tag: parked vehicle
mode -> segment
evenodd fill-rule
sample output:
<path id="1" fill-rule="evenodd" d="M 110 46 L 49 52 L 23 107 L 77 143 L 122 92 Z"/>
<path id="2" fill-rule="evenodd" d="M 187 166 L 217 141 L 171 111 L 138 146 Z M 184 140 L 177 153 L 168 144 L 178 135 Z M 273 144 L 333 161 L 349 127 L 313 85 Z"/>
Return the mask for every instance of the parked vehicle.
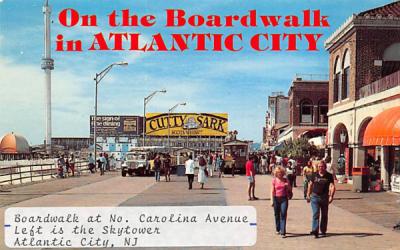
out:
<path id="1" fill-rule="evenodd" d="M 121 166 L 121 174 L 124 178 L 127 174 L 130 176 L 136 175 L 139 176 L 150 175 L 155 172 L 152 166 L 154 157 L 157 153 L 161 153 L 165 151 L 165 147 L 156 147 L 150 146 L 148 147 L 140 147 L 134 148 L 129 152 L 125 154 L 125 158 Z"/>
<path id="2" fill-rule="evenodd" d="M 148 153 L 146 152 L 134 151 L 136 152 L 130 152 L 126 153 L 125 158 L 121 166 L 121 173 L 124 178 L 127 174 L 131 176 L 136 175 L 144 175 L 148 174 L 149 170 L 150 170 L 149 165 Z"/>

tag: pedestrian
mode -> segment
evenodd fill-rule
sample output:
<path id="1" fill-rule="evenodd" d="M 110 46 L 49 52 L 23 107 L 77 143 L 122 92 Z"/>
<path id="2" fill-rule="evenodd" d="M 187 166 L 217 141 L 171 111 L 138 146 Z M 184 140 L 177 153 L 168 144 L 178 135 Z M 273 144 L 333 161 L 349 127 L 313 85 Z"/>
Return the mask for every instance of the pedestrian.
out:
<path id="1" fill-rule="evenodd" d="M 201 155 L 199 158 L 199 168 L 198 177 L 198 181 L 201 185 L 201 189 L 204 189 L 204 185 L 207 181 L 207 163 L 205 157 Z"/>
<path id="2" fill-rule="evenodd" d="M 271 184 L 271 205 L 274 209 L 275 222 L 276 228 L 276 234 L 280 234 L 284 239 L 286 236 L 286 226 L 287 214 L 289 203 L 289 199 L 291 199 L 293 194 L 292 193 L 292 189 L 288 179 L 285 178 L 285 169 L 279 165 L 274 171 L 274 177 Z"/>
<path id="3" fill-rule="evenodd" d="M 210 177 L 214 176 L 213 175 L 213 159 L 212 155 L 208 155 L 207 164 L 207 170 Z"/>
<path id="4" fill-rule="evenodd" d="M 290 161 L 288 161 L 286 169 L 286 175 L 290 185 L 293 187 L 294 185 L 293 186 L 294 178 L 294 172 L 292 164 Z"/>
<path id="5" fill-rule="evenodd" d="M 283 160 L 281 156 L 277 155 L 275 157 L 275 166 L 284 166 L 282 164 L 282 160 Z"/>
<path id="6" fill-rule="evenodd" d="M 304 167 L 302 172 L 303 180 L 303 187 L 304 199 L 308 198 L 307 197 L 308 187 L 309 181 L 310 181 L 313 174 L 313 170 L 312 163 L 311 161 L 308 161 L 306 166 Z"/>
<path id="7" fill-rule="evenodd" d="M 267 174 L 268 169 L 267 168 L 267 159 L 265 155 L 263 155 L 261 159 L 261 173 L 263 174 Z"/>
<path id="8" fill-rule="evenodd" d="M 312 212 L 312 231 L 309 233 L 318 238 L 320 233 L 321 236 L 326 236 L 328 221 L 328 210 L 329 204 L 333 201 L 335 190 L 334 180 L 332 175 L 326 171 L 326 163 L 322 161 L 318 163 L 318 172 L 313 174 L 310 181 L 308 188 L 307 198 L 307 202 L 311 202 Z"/>
<path id="9" fill-rule="evenodd" d="M 297 187 L 296 181 L 297 173 L 297 164 L 296 160 L 295 160 L 291 158 L 290 158 L 288 162 L 291 162 L 291 166 L 293 171 L 293 175 L 292 177 L 293 179 L 291 185 L 292 183 L 292 187 Z"/>
<path id="10" fill-rule="evenodd" d="M 60 178 L 64 178 L 65 169 L 66 167 L 66 163 L 63 156 L 61 155 L 59 155 L 59 157 L 57 161 L 58 169 L 58 177 Z"/>
<path id="11" fill-rule="evenodd" d="M 273 173 L 273 172 L 275 168 L 276 164 L 276 160 L 277 160 L 275 155 L 273 153 L 270 158 L 270 168 L 269 170 L 272 175 Z"/>
<path id="12" fill-rule="evenodd" d="M 253 162 L 254 160 L 253 156 L 250 156 L 250 157 L 246 163 L 246 167 L 245 165 L 246 171 L 246 176 L 248 180 L 248 201 L 257 200 L 259 199 L 255 196 L 255 177 L 256 173 L 255 171 Z"/>
<path id="13" fill-rule="evenodd" d="M 188 160 L 186 160 L 185 165 L 185 174 L 187 175 L 189 187 L 188 190 L 192 189 L 192 185 L 194 178 L 194 167 L 195 169 L 193 158 L 192 160 L 192 155 L 189 155 Z"/>
<path id="14" fill-rule="evenodd" d="M 104 153 L 103 155 L 105 159 L 105 163 L 104 167 L 106 171 L 109 171 L 110 169 L 110 162 L 109 157 L 107 153 Z"/>
<path id="15" fill-rule="evenodd" d="M 69 168 L 71 169 L 72 175 L 73 176 L 75 176 L 75 159 L 74 154 L 71 154 L 69 160 Z"/>
<path id="16" fill-rule="evenodd" d="M 90 172 L 93 173 L 95 172 L 95 160 L 91 152 L 89 155 L 88 161 L 89 161 L 88 167 Z"/>
<path id="17" fill-rule="evenodd" d="M 116 161 L 114 155 L 115 154 L 111 154 L 111 156 L 109 158 L 110 171 L 112 171 L 116 170 Z"/>
<path id="18" fill-rule="evenodd" d="M 256 175 L 257 174 L 259 173 L 259 158 L 257 154 L 254 154 L 253 157 L 253 163 Z"/>
<path id="19" fill-rule="evenodd" d="M 221 154 L 220 156 L 219 154 L 218 159 L 218 169 L 219 173 L 218 176 L 219 178 L 224 177 L 225 162 Z"/>
<path id="20" fill-rule="evenodd" d="M 155 178 L 156 182 L 159 182 L 160 180 L 160 176 L 161 166 L 162 162 L 161 161 L 160 156 L 161 155 L 157 154 L 154 160 L 154 164 Z"/>
<path id="21" fill-rule="evenodd" d="M 106 160 L 103 153 L 100 153 L 98 161 L 98 166 L 100 171 L 100 175 L 104 175 Z"/>
<path id="22" fill-rule="evenodd" d="M 69 157 L 68 152 L 65 156 L 64 154 L 65 160 L 65 169 L 64 174 L 65 178 L 69 177 L 70 170 Z"/>
<path id="23" fill-rule="evenodd" d="M 163 162 L 164 172 L 165 176 L 165 180 L 166 182 L 170 182 L 171 168 L 171 161 L 170 156 L 171 155 L 167 154 L 166 155 Z"/>

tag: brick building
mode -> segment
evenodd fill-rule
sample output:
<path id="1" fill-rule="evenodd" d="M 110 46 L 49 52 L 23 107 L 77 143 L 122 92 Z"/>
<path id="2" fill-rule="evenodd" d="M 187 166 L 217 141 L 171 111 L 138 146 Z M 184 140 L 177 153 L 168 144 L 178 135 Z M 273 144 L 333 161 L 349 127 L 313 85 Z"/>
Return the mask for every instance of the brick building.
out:
<path id="1" fill-rule="evenodd" d="M 328 109 L 328 80 L 314 80 L 317 78 L 322 78 L 326 76 L 310 75 L 305 75 L 302 77 L 297 77 L 294 79 L 288 92 L 289 100 L 289 125 L 285 132 L 281 134 L 278 140 L 283 141 L 289 139 L 296 139 L 301 137 L 312 138 L 320 137 L 319 144 L 323 146 L 324 137 L 326 134 L 328 123 L 327 115 Z"/>
<path id="2" fill-rule="evenodd" d="M 398 1 L 353 15 L 326 40 L 325 47 L 330 54 L 329 63 L 329 119 L 328 140 L 334 166 L 340 154 L 344 154 L 346 159 L 346 174 L 351 181 L 354 167 L 366 166 L 375 161 L 381 166 L 376 176 L 384 181 L 384 188 L 389 188 L 390 178 L 393 174 L 400 173 L 400 134 L 398 126 L 400 119 L 396 114 L 400 114 L 400 2 Z"/>

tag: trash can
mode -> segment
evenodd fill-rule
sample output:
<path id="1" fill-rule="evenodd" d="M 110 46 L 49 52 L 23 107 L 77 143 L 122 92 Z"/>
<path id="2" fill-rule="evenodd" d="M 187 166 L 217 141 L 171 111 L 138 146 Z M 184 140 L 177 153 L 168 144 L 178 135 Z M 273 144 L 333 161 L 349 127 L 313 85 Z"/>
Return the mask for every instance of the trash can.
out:
<path id="1" fill-rule="evenodd" d="M 185 166 L 183 165 L 178 165 L 177 168 L 176 172 L 177 176 L 185 176 Z"/>
<path id="2" fill-rule="evenodd" d="M 368 192 L 369 186 L 369 168 L 367 167 L 354 167 L 353 170 L 353 182 L 352 191 L 355 192 Z"/>

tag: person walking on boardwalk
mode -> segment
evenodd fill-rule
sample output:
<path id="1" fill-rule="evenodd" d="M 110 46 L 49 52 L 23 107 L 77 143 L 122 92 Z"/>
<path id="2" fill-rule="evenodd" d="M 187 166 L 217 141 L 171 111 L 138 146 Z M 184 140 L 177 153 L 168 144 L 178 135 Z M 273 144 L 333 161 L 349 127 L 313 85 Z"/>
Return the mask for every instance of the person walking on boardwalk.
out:
<path id="1" fill-rule="evenodd" d="M 93 156 L 91 152 L 89 155 L 88 162 L 89 160 L 89 162 L 88 166 L 91 173 L 94 173 L 95 171 L 95 161 Z"/>
<path id="2" fill-rule="evenodd" d="M 198 181 L 201 185 L 201 189 L 204 189 L 204 185 L 207 181 L 207 173 L 206 175 L 207 167 L 207 162 L 204 156 L 202 154 L 199 158 L 199 168 L 198 177 Z"/>
<path id="3" fill-rule="evenodd" d="M 71 169 L 72 175 L 73 176 L 75 176 L 75 159 L 74 154 L 71 154 L 69 160 L 69 168 Z"/>
<path id="4" fill-rule="evenodd" d="M 214 176 L 213 175 L 213 157 L 210 153 L 207 158 L 207 170 L 210 177 Z"/>
<path id="5" fill-rule="evenodd" d="M 286 172 L 286 176 L 289 182 L 292 187 L 295 185 L 293 185 L 294 181 L 294 170 L 291 162 L 289 162 L 287 163 Z"/>
<path id="6" fill-rule="evenodd" d="M 313 169 L 312 162 L 310 161 L 308 161 L 306 166 L 304 167 L 302 172 L 303 180 L 303 185 L 304 199 L 308 198 L 307 197 L 308 187 L 309 181 L 310 181 L 313 174 Z"/>
<path id="7" fill-rule="evenodd" d="M 188 190 L 192 189 L 192 185 L 194 180 L 194 167 L 195 169 L 193 158 L 192 160 L 192 155 L 189 155 L 189 159 L 185 161 L 185 174 L 187 175 L 189 187 Z"/>
<path id="8" fill-rule="evenodd" d="M 63 155 L 59 155 L 59 157 L 57 161 L 58 169 L 58 176 L 59 178 L 63 178 L 66 176 L 64 176 L 66 172 L 66 163 L 64 159 L 64 156 Z"/>
<path id="9" fill-rule="evenodd" d="M 328 210 L 329 204 L 333 201 L 335 190 L 334 179 L 332 175 L 326 171 L 327 167 L 325 161 L 318 162 L 318 172 L 313 174 L 309 183 L 308 190 L 307 198 L 307 202 L 311 202 L 312 212 L 312 231 L 309 233 L 313 235 L 317 238 L 319 237 L 319 232 L 321 236 L 326 236 L 328 221 Z"/>
<path id="10" fill-rule="evenodd" d="M 224 173 L 225 162 L 223 158 L 222 159 L 222 155 L 218 155 L 217 160 L 218 176 L 219 178 L 223 177 Z"/>
<path id="11" fill-rule="evenodd" d="M 164 171 L 165 176 L 165 180 L 166 182 L 170 182 L 171 178 L 170 180 L 171 170 L 171 162 L 170 155 L 168 154 L 166 154 L 163 161 Z"/>
<path id="12" fill-rule="evenodd" d="M 161 163 L 160 155 L 157 154 L 157 155 L 154 160 L 154 166 L 155 174 L 155 178 L 156 182 L 159 182 L 160 180 L 160 175 L 161 167 L 162 161 Z"/>
<path id="13" fill-rule="evenodd" d="M 106 160 L 104 156 L 103 157 L 103 153 L 100 153 L 98 161 L 98 166 L 100 171 L 100 175 L 104 175 Z"/>
<path id="14" fill-rule="evenodd" d="M 245 165 L 246 171 L 246 176 L 248 180 L 248 199 L 249 201 L 254 200 L 258 200 L 258 199 L 255 195 L 255 175 L 256 175 L 253 163 L 253 159 L 254 160 L 253 156 L 250 156 L 249 160 L 246 163 L 246 167 Z"/>
<path id="15" fill-rule="evenodd" d="M 277 166 L 274 171 L 274 177 L 271 184 L 271 205 L 274 209 L 275 222 L 276 228 L 276 234 L 280 234 L 284 239 L 286 236 L 286 226 L 287 214 L 289 203 L 289 201 L 292 197 L 292 188 L 289 180 L 285 178 L 285 170 L 282 166 Z"/>

